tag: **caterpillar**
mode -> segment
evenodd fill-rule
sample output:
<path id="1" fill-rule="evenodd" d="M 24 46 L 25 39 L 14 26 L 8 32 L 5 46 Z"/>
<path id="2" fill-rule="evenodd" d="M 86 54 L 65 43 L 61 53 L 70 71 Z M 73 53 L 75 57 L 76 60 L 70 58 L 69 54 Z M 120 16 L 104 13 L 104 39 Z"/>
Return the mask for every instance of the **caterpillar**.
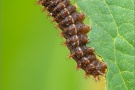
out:
<path id="1" fill-rule="evenodd" d="M 39 4 L 43 6 L 46 11 L 48 11 L 50 16 L 54 17 L 53 21 L 56 21 L 58 23 L 58 27 L 62 30 L 62 35 L 66 40 L 65 44 L 70 51 L 70 56 L 68 57 L 72 57 L 75 60 L 77 64 L 77 68 L 80 68 L 84 70 L 87 76 L 88 75 L 93 75 L 95 79 L 96 78 L 100 76 L 98 75 L 104 75 L 106 73 L 107 65 L 107 64 L 98 60 L 94 52 L 94 49 L 95 48 L 86 46 L 86 45 L 89 41 L 87 34 L 90 31 L 91 27 L 87 25 L 86 26 L 83 22 L 85 18 L 85 15 L 86 14 L 77 12 L 76 7 L 70 3 L 70 0 L 39 0 L 38 3 Z"/>

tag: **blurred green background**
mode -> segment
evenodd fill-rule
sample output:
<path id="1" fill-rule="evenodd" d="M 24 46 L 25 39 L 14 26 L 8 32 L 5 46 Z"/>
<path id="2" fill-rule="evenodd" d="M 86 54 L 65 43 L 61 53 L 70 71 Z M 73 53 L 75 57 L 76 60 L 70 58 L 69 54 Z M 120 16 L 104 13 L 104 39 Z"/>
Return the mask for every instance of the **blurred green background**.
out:
<path id="1" fill-rule="evenodd" d="M 0 0 L 1 2 L 1 9 L 0 11 L 1 15 L 0 15 L 2 19 L 1 18 L 2 45 L 1 43 L 2 49 L 2 61 L 1 59 L 2 65 L 2 70 L 1 77 L 2 75 L 1 85 L 1 89 L 4 90 L 104 90 L 105 82 L 104 80 L 98 81 L 94 81 L 93 77 L 87 78 L 84 77 L 84 71 L 75 69 L 76 64 L 74 60 L 70 59 L 67 58 L 68 54 L 69 54 L 69 50 L 61 44 L 65 40 L 59 36 L 59 30 L 55 28 L 56 23 L 52 23 L 50 19 L 46 17 L 46 14 L 42 12 L 42 7 L 36 4 L 36 0 L 32 0 L 28 1 L 24 0 Z"/>

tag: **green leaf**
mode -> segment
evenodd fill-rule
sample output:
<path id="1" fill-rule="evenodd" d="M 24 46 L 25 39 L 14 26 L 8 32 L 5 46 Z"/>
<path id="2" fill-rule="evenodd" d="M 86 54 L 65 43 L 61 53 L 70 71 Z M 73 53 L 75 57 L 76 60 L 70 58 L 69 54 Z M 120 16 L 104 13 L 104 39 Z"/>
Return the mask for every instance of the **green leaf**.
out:
<path id="1" fill-rule="evenodd" d="M 108 67 L 108 69 L 106 77 L 107 85 L 106 89 L 109 90 L 135 90 L 133 89 L 134 87 L 134 1 L 132 0 L 74 0 L 77 5 L 85 14 L 86 12 L 86 17 L 88 18 L 89 22 L 92 27 L 92 29 L 88 34 L 90 41 L 91 42 L 87 44 L 95 48 L 96 53 L 107 63 Z"/>

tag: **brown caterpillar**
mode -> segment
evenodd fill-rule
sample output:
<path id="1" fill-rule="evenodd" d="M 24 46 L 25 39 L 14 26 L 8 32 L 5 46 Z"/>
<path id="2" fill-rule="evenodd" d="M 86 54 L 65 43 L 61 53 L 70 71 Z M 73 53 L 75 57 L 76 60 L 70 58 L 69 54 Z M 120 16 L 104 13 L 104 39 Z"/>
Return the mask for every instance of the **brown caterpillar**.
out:
<path id="1" fill-rule="evenodd" d="M 86 73 L 86 75 L 92 75 L 96 78 L 100 75 L 104 75 L 106 73 L 107 65 L 103 62 L 99 61 L 96 57 L 95 53 L 94 52 L 94 48 L 90 47 L 88 47 L 87 48 L 86 43 L 90 41 L 89 40 L 87 36 L 87 34 L 91 28 L 90 27 L 90 26 L 84 24 L 83 21 L 85 18 L 85 14 L 81 13 L 79 13 L 76 11 L 76 7 L 72 5 L 71 4 L 69 0 L 40 0 L 37 2 L 43 6 L 44 6 L 45 10 L 46 10 L 51 14 L 48 14 L 54 17 L 53 21 L 55 21 L 57 22 L 59 27 L 62 31 L 62 34 L 63 36 L 66 40 L 65 45 L 66 43 L 66 45 L 70 51 L 71 52 L 70 57 L 72 57 L 77 63 L 77 67 L 83 69 Z"/>

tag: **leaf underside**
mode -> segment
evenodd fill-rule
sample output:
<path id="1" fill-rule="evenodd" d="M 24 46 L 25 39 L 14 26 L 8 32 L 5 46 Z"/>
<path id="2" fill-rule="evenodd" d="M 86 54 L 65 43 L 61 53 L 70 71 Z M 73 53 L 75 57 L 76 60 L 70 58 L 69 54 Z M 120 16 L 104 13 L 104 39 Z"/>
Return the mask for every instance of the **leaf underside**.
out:
<path id="1" fill-rule="evenodd" d="M 77 5 L 85 14 L 86 12 L 86 16 L 88 19 L 89 23 L 92 28 L 92 29 L 88 34 L 90 41 L 91 42 L 87 44 L 95 48 L 96 53 L 107 63 L 108 67 L 106 78 L 107 84 L 106 90 L 134 90 L 134 0 L 74 0 Z"/>

